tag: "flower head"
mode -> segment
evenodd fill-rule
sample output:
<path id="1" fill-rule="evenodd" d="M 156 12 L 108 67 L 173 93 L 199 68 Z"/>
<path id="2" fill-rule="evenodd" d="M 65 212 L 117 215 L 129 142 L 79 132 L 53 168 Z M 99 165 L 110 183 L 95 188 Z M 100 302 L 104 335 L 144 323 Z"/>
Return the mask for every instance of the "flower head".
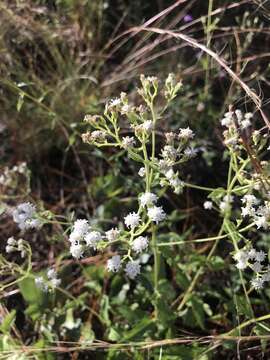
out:
<path id="1" fill-rule="evenodd" d="M 119 238 L 120 231 L 118 229 L 114 228 L 113 228 L 109 230 L 105 233 L 107 240 L 111 242 L 117 240 L 118 236 Z"/>
<path id="2" fill-rule="evenodd" d="M 140 272 L 140 264 L 136 261 L 130 261 L 126 264 L 125 271 L 126 273 L 129 278 L 134 279 Z"/>
<path id="3" fill-rule="evenodd" d="M 139 225 L 140 219 L 140 217 L 138 213 L 132 212 L 133 213 L 129 213 L 124 219 L 124 221 L 127 227 L 130 227 L 128 228 L 132 229 Z"/>
<path id="4" fill-rule="evenodd" d="M 144 166 L 143 168 L 142 166 L 139 170 L 138 174 L 140 177 L 144 177 L 146 173 Z"/>
<path id="5" fill-rule="evenodd" d="M 110 259 L 107 261 L 107 267 L 108 271 L 117 272 L 118 272 L 121 266 L 121 259 L 119 255 L 116 255 L 114 256 Z"/>
<path id="6" fill-rule="evenodd" d="M 150 220 L 156 223 L 158 223 L 163 220 L 165 219 L 166 215 L 162 207 L 153 206 L 148 209 L 148 213 L 147 213 Z"/>
<path id="7" fill-rule="evenodd" d="M 213 203 L 210 201 L 205 201 L 203 205 L 204 209 L 209 210 L 211 210 L 213 207 Z"/>
<path id="8" fill-rule="evenodd" d="M 96 231 L 91 231 L 85 235 L 84 239 L 87 245 L 90 247 L 96 248 L 97 243 L 101 241 L 102 240 L 102 236 L 101 236 L 100 232 Z"/>
<path id="9" fill-rule="evenodd" d="M 140 236 L 134 240 L 132 244 L 132 248 L 136 253 L 140 253 L 148 247 L 148 242 L 149 244 L 148 238 L 143 236 Z"/>
<path id="10" fill-rule="evenodd" d="M 259 290 L 263 288 L 264 283 L 264 279 L 259 277 L 258 277 L 256 278 L 255 278 L 251 280 L 251 285 L 256 289 L 254 290 Z"/>
<path id="11" fill-rule="evenodd" d="M 32 204 L 28 202 L 29 203 L 23 203 L 19 205 L 14 209 L 12 213 L 14 222 L 16 222 L 21 230 L 23 230 L 31 228 L 38 228 L 41 224 L 40 219 L 39 221 L 36 217 L 36 207 Z"/>
<path id="12" fill-rule="evenodd" d="M 145 192 L 140 196 L 139 200 L 142 207 L 147 207 L 151 206 L 156 203 L 158 199 L 156 195 L 150 192 Z"/>
<path id="13" fill-rule="evenodd" d="M 81 258 L 83 254 L 83 247 L 82 245 L 78 243 L 79 244 L 75 243 L 72 243 L 70 247 L 70 252 L 73 257 L 77 259 Z"/>
<path id="14" fill-rule="evenodd" d="M 85 235 L 88 231 L 89 229 L 89 225 L 87 220 L 85 219 L 77 219 L 74 224 L 73 231 L 78 233 L 82 235 L 81 236 Z"/>
<path id="15" fill-rule="evenodd" d="M 134 147 L 135 145 L 135 141 L 134 137 L 131 137 L 127 136 L 123 138 L 122 139 L 122 145 L 124 149 L 128 149 L 130 147 Z"/>
<path id="16" fill-rule="evenodd" d="M 178 134 L 179 139 L 181 139 L 188 140 L 193 138 L 194 136 L 194 134 L 192 130 L 188 127 L 186 128 L 181 128 L 179 131 L 179 136 Z"/>

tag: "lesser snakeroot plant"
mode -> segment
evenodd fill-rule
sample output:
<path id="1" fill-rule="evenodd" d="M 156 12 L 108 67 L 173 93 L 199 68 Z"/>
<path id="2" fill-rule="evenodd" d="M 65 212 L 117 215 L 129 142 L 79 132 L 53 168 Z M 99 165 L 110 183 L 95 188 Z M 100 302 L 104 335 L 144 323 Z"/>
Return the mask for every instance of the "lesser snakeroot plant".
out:
<path id="1" fill-rule="evenodd" d="M 205 201 L 203 205 L 206 210 L 214 210 L 219 211 L 223 220 L 219 235 L 220 237 L 227 236 L 231 239 L 234 249 L 232 254 L 236 266 L 240 271 L 242 283 L 245 294 L 247 294 L 243 280 L 242 271 L 250 270 L 254 275 L 251 279 L 251 287 L 257 290 L 262 288 L 266 282 L 270 281 L 270 268 L 267 262 L 267 257 L 265 252 L 261 250 L 255 250 L 254 242 L 258 239 L 261 231 L 268 231 L 270 224 L 270 202 L 269 163 L 263 159 L 269 150 L 268 134 L 263 135 L 261 131 L 254 130 L 254 118 L 252 113 L 244 113 L 240 110 L 229 110 L 221 121 L 223 129 L 224 143 L 227 148 L 226 154 L 230 160 L 228 174 L 227 189 L 217 188 L 209 194 L 210 200 Z M 213 248 L 214 249 L 219 241 L 218 239 Z"/>
<path id="2" fill-rule="evenodd" d="M 122 270 L 131 279 L 135 279 L 142 269 L 139 255 L 145 252 L 152 252 L 154 256 L 155 289 L 158 293 L 158 281 L 159 255 L 156 242 L 156 233 L 160 224 L 166 219 L 166 214 L 158 195 L 169 187 L 178 195 L 182 190 L 183 183 L 176 168 L 196 155 L 196 149 L 192 146 L 193 132 L 189 127 L 181 128 L 176 132 L 162 133 L 159 123 L 169 105 L 177 95 L 181 87 L 181 83 L 176 80 L 174 75 L 170 74 L 162 85 L 156 77 L 147 77 L 140 75 L 141 87 L 137 90 L 141 100 L 140 104 L 135 105 L 130 103 L 126 93 L 121 93 L 120 97 L 111 100 L 105 105 L 104 115 L 85 115 L 85 122 L 92 128 L 81 136 L 84 142 L 100 148 L 113 147 L 124 150 L 129 158 L 138 164 L 137 182 L 143 180 L 142 192 L 137 194 L 137 209 L 126 209 L 126 214 L 119 225 L 105 231 L 98 230 L 91 227 L 85 219 L 76 220 L 69 238 L 70 242 L 70 251 L 73 256 L 78 259 L 84 255 L 89 248 L 100 249 L 113 246 L 115 255 L 107 261 L 107 271 L 116 272 Z M 159 97 L 163 98 L 164 107 L 160 109 L 156 104 Z M 162 144 L 161 148 L 157 147 L 156 140 L 158 132 L 161 137 Z"/>
<path id="3" fill-rule="evenodd" d="M 133 181 L 139 185 L 133 188 L 137 190 L 135 207 L 122 209 L 123 216 L 118 219 L 111 228 L 102 226 L 97 222 L 82 218 L 64 221 L 62 216 L 44 210 L 30 202 L 22 202 L 16 205 L 8 206 L 6 213 L 11 215 L 23 237 L 24 233 L 38 231 L 46 224 L 59 224 L 67 226 L 70 255 L 78 261 L 96 251 L 102 252 L 109 247 L 111 255 L 106 264 L 108 272 L 121 274 L 136 281 L 140 273 L 144 271 L 144 265 L 150 257 L 153 262 L 153 279 L 155 294 L 154 301 L 156 318 L 159 293 L 160 246 L 178 245 L 177 241 L 172 243 L 169 234 L 167 243 L 157 244 L 158 231 L 166 232 L 167 215 L 161 197 L 169 190 L 177 194 L 181 193 L 184 186 L 198 189 L 210 193 L 201 206 L 205 211 L 218 212 L 221 225 L 217 235 L 202 241 L 214 241 L 207 257 L 209 261 L 221 241 L 229 241 L 230 245 L 229 256 L 239 273 L 243 289 L 249 304 L 248 296 L 250 290 L 259 290 L 270 280 L 270 266 L 267 260 L 267 254 L 255 244 L 263 232 L 268 231 L 270 226 L 270 173 L 269 164 L 265 156 L 270 150 L 268 136 L 261 131 L 254 130 L 254 121 L 253 114 L 230 109 L 221 121 L 223 130 L 225 151 L 223 156 L 229 163 L 226 187 L 210 188 L 184 182 L 179 175 L 182 165 L 197 154 L 197 150 L 194 146 L 194 133 L 188 126 L 172 131 L 164 132 L 160 122 L 164 117 L 167 109 L 181 88 L 181 84 L 171 73 L 163 84 L 157 78 L 141 76 L 141 86 L 138 91 L 140 101 L 136 105 L 130 103 L 127 94 L 121 93 L 120 97 L 107 102 L 103 115 L 85 115 L 85 125 L 89 128 L 81 137 L 86 144 L 100 148 L 114 147 L 120 155 L 124 153 L 138 167 Z M 3 274 L 15 276 L 16 280 L 9 282 L 9 278 L 0 285 L 1 291 L 30 275 L 32 268 L 32 251 L 29 242 L 12 237 L 7 240 L 6 249 L 7 256 L 16 251 L 24 265 L 20 266 L 8 261 L 4 257 L 0 257 L 0 270 Z M 11 169 L 5 169 L 0 178 L 1 189 L 13 193 L 22 174 L 28 179 L 27 167 L 24 163 Z M 52 291 L 62 285 L 54 264 L 50 268 L 34 277 L 36 286 L 43 291 Z M 203 265 L 197 271 L 184 295 L 180 297 L 179 311 L 186 304 L 202 273 Z M 247 290 L 243 271 L 250 280 L 250 289 Z M 178 302 L 176 298 L 174 305 Z"/>

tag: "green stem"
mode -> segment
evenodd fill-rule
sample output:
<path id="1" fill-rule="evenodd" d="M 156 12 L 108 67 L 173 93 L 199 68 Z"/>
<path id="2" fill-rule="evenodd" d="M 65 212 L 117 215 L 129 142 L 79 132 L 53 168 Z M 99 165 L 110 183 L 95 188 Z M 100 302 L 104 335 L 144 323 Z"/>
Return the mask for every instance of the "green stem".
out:
<path id="1" fill-rule="evenodd" d="M 155 302 L 155 318 L 157 321 L 158 317 L 158 313 L 157 300 L 160 294 L 159 293 L 158 283 L 159 279 L 159 273 L 160 259 L 160 255 L 159 250 L 157 246 L 156 239 L 156 225 L 152 224 L 152 246 L 154 257 L 154 282 Z"/>

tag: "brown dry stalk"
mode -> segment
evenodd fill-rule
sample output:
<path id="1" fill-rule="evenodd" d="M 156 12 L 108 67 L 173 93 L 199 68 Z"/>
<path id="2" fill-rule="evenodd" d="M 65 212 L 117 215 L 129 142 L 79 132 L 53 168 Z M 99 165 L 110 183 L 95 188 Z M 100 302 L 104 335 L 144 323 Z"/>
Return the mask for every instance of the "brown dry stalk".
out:
<path id="1" fill-rule="evenodd" d="M 111 349 L 128 351 L 128 350 L 136 348 L 142 350 L 164 347 L 182 344 L 186 345 L 196 343 L 204 345 L 212 344 L 218 346 L 225 341 L 247 343 L 264 340 L 270 341 L 270 335 L 241 336 L 215 335 L 211 336 L 204 336 L 200 337 L 196 336 L 190 336 L 170 339 L 158 340 L 153 340 L 138 342 L 116 343 L 112 343 L 96 340 L 91 343 L 87 342 L 75 342 L 57 341 L 55 346 L 53 342 L 51 346 L 41 348 L 37 348 L 29 346 L 27 347 L 16 347 L 12 350 L 2 351 L 2 355 L 16 353 L 14 352 L 31 354 L 45 352 L 49 352 L 62 353 L 78 351 L 82 352 L 85 351 L 105 351 Z"/>
<path id="2" fill-rule="evenodd" d="M 177 32 L 169 30 L 165 30 L 157 28 L 147 27 L 149 28 L 143 27 L 134 27 L 127 32 L 136 33 L 140 31 L 152 32 L 158 34 L 164 35 L 168 35 L 172 38 L 175 38 L 179 40 L 183 40 L 191 46 L 197 48 L 201 50 L 213 58 L 230 76 L 234 81 L 240 85 L 247 95 L 253 102 L 260 113 L 266 125 L 270 130 L 270 123 L 266 115 L 261 107 L 261 100 L 259 96 L 242 80 L 226 63 L 224 59 L 217 54 L 206 46 L 198 42 L 194 39 L 187 35 Z"/>

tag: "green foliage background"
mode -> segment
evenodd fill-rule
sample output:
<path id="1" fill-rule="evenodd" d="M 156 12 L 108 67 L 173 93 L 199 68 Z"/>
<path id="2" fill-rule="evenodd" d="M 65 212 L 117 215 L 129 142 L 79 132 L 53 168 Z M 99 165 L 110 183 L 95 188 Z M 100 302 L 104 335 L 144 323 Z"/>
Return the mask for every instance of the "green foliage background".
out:
<path id="1" fill-rule="evenodd" d="M 261 95 L 263 108 L 267 111 L 269 92 L 269 6 L 267 2 L 247 1 L 238 2 L 224 1 L 174 1 L 74 0 L 14 1 L 2 0 L 0 6 L 0 166 L 11 166 L 21 161 L 26 161 L 31 171 L 31 195 L 24 196 L 19 185 L 12 193 L 0 194 L 1 206 L 15 203 L 14 193 L 20 201 L 32 199 L 45 209 L 64 215 L 76 212 L 77 216 L 89 216 L 100 221 L 113 220 L 121 215 L 124 206 L 132 208 L 139 185 L 135 183 L 133 174 L 138 170 L 124 157 L 111 150 L 101 151 L 82 144 L 81 135 L 85 128 L 83 115 L 99 113 L 107 100 L 125 90 L 135 101 L 139 74 L 144 73 L 164 79 L 170 71 L 183 79 L 184 89 L 165 118 L 161 120 L 161 131 L 189 126 L 196 132 L 196 140 L 203 150 L 196 162 L 185 167 L 181 175 L 190 183 L 213 187 L 223 186 L 226 182 L 227 160 L 224 156 L 219 120 L 230 104 L 252 111 L 254 105 L 235 81 L 208 56 L 199 50 L 168 36 L 139 31 L 123 35 L 126 31 L 151 19 L 150 26 L 179 31 L 206 45 L 221 57 L 247 85 Z M 229 243 L 222 243 L 212 258 L 208 259 L 209 243 L 199 243 L 161 247 L 162 255 L 160 288 L 162 295 L 158 304 L 160 317 L 158 324 L 153 323 L 151 299 L 153 289 L 151 277 L 152 267 L 151 258 L 138 282 L 129 282 L 121 275 L 110 275 L 105 271 L 106 254 L 96 255 L 84 262 L 65 261 L 60 273 L 64 291 L 57 290 L 55 294 L 44 294 L 34 286 L 34 276 L 53 264 L 61 264 L 63 254 L 68 254 L 68 247 L 60 229 L 52 225 L 38 235 L 27 234 L 33 250 L 33 272 L 15 287 L 1 294 L 0 359 L 161 359 L 236 359 L 239 352 L 246 358 L 258 359 L 269 351 L 268 343 L 262 340 L 242 344 L 240 351 L 236 341 L 220 340 L 217 335 L 226 334 L 242 322 L 267 314 L 270 294 L 269 289 L 260 294 L 254 292 L 250 296 L 255 314 L 251 314 L 241 290 L 239 274 L 230 260 L 232 248 Z M 170 216 L 167 225 L 171 232 L 161 231 L 158 242 L 178 242 L 216 235 L 221 219 L 207 214 L 202 208 L 206 193 L 197 189 L 187 189 L 180 196 L 170 193 L 164 197 L 164 204 Z M 269 335 L 269 322 L 250 322 L 241 334 L 235 331 L 232 335 Z M 202 266 L 203 272 L 200 280 L 183 308 L 179 309 L 177 299 L 182 298 L 194 275 Z M 4 254 L 5 240 L 18 232 L 11 221 L 5 218 L 1 224 L 1 250 Z M 257 243 L 268 251 L 269 237 L 266 233 Z M 185 14 L 191 14 L 194 20 L 189 23 L 184 21 Z M 173 11 L 163 11 L 174 5 Z M 261 125 L 259 115 L 255 122 Z"/>

